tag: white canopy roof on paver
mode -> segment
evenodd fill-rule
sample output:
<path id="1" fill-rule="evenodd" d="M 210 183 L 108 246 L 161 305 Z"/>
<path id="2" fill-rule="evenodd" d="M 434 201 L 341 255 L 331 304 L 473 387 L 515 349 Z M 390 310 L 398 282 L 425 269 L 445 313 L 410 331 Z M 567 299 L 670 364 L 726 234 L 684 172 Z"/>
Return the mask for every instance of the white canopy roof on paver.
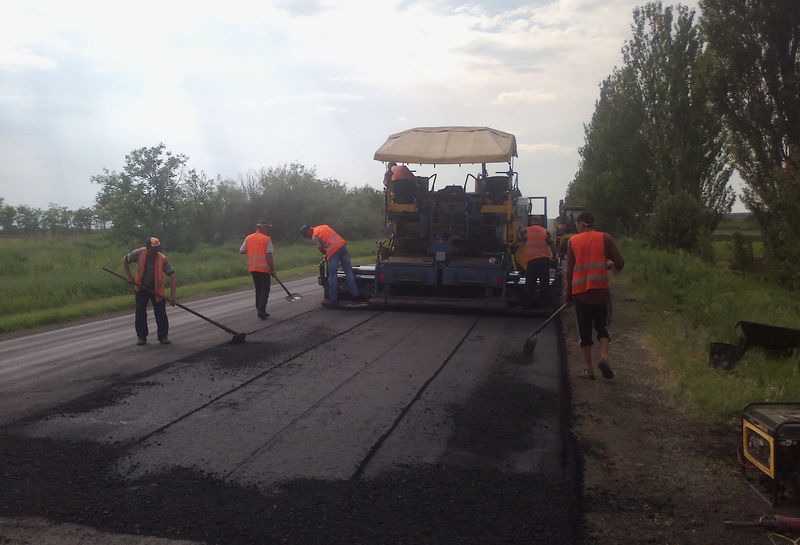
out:
<path id="1" fill-rule="evenodd" d="M 512 158 L 517 156 L 516 140 L 513 134 L 485 127 L 467 127 L 452 126 L 448 127 L 427 127 L 415 128 L 391 135 L 387 140 L 374 154 L 374 160 L 424 164 L 461 164 L 511 162 Z"/>

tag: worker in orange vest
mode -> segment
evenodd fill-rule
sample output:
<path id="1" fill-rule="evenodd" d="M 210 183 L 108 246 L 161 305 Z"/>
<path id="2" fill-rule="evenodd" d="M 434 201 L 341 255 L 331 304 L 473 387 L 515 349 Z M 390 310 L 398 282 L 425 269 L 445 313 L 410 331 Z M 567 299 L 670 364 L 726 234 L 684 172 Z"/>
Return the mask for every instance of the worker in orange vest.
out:
<path id="1" fill-rule="evenodd" d="M 255 290 L 255 304 L 259 318 L 265 320 L 269 315 L 266 310 L 271 284 L 271 275 L 276 275 L 273 258 L 273 244 L 269 235 L 272 225 L 263 220 L 258 220 L 256 224 L 256 231 L 246 237 L 240 249 L 240 254 L 246 254 L 248 259 L 248 269 L 253 279 Z"/>
<path id="2" fill-rule="evenodd" d="M 384 185 L 389 192 L 389 196 L 392 203 L 411 204 L 417 196 L 418 189 L 416 179 L 411 170 L 406 165 L 398 165 L 394 162 L 389 162 L 383 180 Z"/>
<path id="3" fill-rule="evenodd" d="M 610 234 L 594 230 L 594 218 L 590 212 L 584 211 L 578 215 L 576 223 L 578 233 L 569 239 L 567 253 L 567 265 L 564 283 L 564 302 L 568 305 L 575 305 L 580 342 L 585 362 L 585 370 L 580 376 L 584 378 L 594 379 L 592 356 L 592 328 L 597 332 L 597 338 L 600 344 L 600 360 L 598 366 L 605 378 L 610 379 L 615 375 L 609 364 L 608 356 L 610 340 L 608 329 L 610 301 L 608 270 L 612 269 L 618 272 L 624 268 L 624 259 Z"/>
<path id="4" fill-rule="evenodd" d="M 148 302 L 152 302 L 153 309 L 157 325 L 157 334 L 160 344 L 171 344 L 168 335 L 169 324 L 166 310 L 165 287 L 165 276 L 170 278 L 170 293 L 169 302 L 174 307 L 176 299 L 176 278 L 174 270 L 163 253 L 160 240 L 154 235 L 146 238 L 145 246 L 135 249 L 125 256 L 122 260 L 128 283 L 135 285 L 135 330 L 138 338 L 137 345 L 146 345 L 148 336 L 147 309 Z M 132 275 L 129 263 L 137 263 L 137 269 L 135 281 Z"/>
<path id="5" fill-rule="evenodd" d="M 300 230 L 304 237 L 312 240 L 327 260 L 328 270 L 328 301 L 335 302 L 338 298 L 338 269 L 340 265 L 345 274 L 348 290 L 353 298 L 358 298 L 358 291 L 351 265 L 349 253 L 346 245 L 346 241 L 327 225 L 320 225 L 312 228 L 304 224 Z"/>
<path id="6" fill-rule="evenodd" d="M 525 288 L 523 298 L 523 308 L 530 308 L 535 306 L 534 297 L 536 290 L 537 280 L 539 285 L 539 304 L 545 304 L 550 303 L 550 261 L 555 258 L 555 246 L 551 235 L 542 224 L 542 218 L 532 217 L 526 230 L 521 232 L 521 240 L 526 246 L 526 265 Z"/>
<path id="7" fill-rule="evenodd" d="M 384 177 L 384 186 L 389 187 L 391 181 L 400 180 L 415 180 L 415 176 L 406 165 L 399 165 L 395 162 L 391 162 L 387 164 L 387 168 Z"/>

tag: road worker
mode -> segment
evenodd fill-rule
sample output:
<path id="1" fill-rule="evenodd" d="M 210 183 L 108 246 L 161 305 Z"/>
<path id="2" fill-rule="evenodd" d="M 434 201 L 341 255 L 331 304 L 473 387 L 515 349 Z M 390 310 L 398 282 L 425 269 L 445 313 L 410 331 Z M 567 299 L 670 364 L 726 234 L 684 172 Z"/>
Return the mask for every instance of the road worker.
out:
<path id="1" fill-rule="evenodd" d="M 388 163 L 383 182 L 389 193 L 391 202 L 396 202 L 402 204 L 409 204 L 413 203 L 418 191 L 416 179 L 414 175 L 408 167 L 404 165 L 398 165 L 394 162 Z"/>
<path id="2" fill-rule="evenodd" d="M 351 265 L 349 253 L 346 245 L 346 241 L 327 225 L 322 225 L 311 227 L 304 225 L 299 229 L 305 238 L 310 238 L 327 260 L 329 289 L 328 290 L 328 301 L 335 302 L 338 298 L 338 269 L 340 265 L 345 274 L 348 291 L 353 298 L 358 298 L 358 291 Z"/>
<path id="3" fill-rule="evenodd" d="M 166 311 L 165 288 L 165 274 L 170 280 L 170 293 L 169 302 L 174 307 L 176 300 L 176 278 L 174 270 L 168 261 L 167 256 L 161 253 L 162 246 L 160 240 L 154 235 L 146 238 L 145 246 L 134 250 L 125 256 L 122 260 L 128 283 L 135 285 L 135 330 L 138 338 L 137 345 L 146 345 L 148 333 L 147 312 L 148 302 L 152 302 L 153 309 L 157 325 L 157 334 L 160 344 L 171 344 L 168 335 L 169 324 Z M 135 281 L 131 272 L 130 263 L 137 263 L 137 269 Z"/>
<path id="4" fill-rule="evenodd" d="M 610 234 L 594 230 L 594 217 L 589 211 L 583 211 L 578 215 L 576 223 L 578 233 L 569 239 L 567 253 L 567 265 L 564 283 L 564 303 L 570 305 L 575 305 L 580 343 L 585 363 L 585 371 L 579 376 L 594 380 L 592 356 L 592 328 L 597 332 L 597 338 L 600 344 L 600 360 L 598 366 L 605 379 L 613 378 L 614 374 L 610 366 L 608 357 L 610 338 L 608 330 L 610 299 L 608 269 L 613 269 L 618 272 L 624 268 L 624 259 Z"/>
<path id="5" fill-rule="evenodd" d="M 265 320 L 269 315 L 266 310 L 271 284 L 271 276 L 276 274 L 273 258 L 273 245 L 270 235 L 272 225 L 261 219 L 256 222 L 256 231 L 246 237 L 240 248 L 240 254 L 247 255 L 248 263 L 248 269 L 253 279 L 255 290 L 255 304 L 259 318 Z"/>
<path id="6" fill-rule="evenodd" d="M 400 180 L 415 180 L 415 176 L 406 165 L 399 165 L 395 162 L 389 162 L 384 176 L 384 186 L 388 188 L 391 181 Z"/>
<path id="7" fill-rule="evenodd" d="M 542 218 L 532 216 L 529 221 L 529 226 L 522 232 L 520 237 L 526 248 L 526 280 L 523 298 L 523 307 L 530 308 L 538 304 L 550 304 L 550 261 L 555 258 L 555 245 L 551 235 L 542 224 Z M 537 293 L 536 286 L 538 280 L 539 287 L 538 294 L 538 301 L 534 301 L 534 294 Z"/>

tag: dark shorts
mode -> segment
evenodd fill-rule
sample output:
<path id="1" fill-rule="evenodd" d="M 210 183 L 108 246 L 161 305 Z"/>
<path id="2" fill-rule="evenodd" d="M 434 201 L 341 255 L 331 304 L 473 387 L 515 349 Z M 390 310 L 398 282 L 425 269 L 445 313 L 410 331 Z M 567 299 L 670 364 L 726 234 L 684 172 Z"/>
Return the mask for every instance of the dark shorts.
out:
<path id="1" fill-rule="evenodd" d="M 603 338 L 610 339 L 608 330 L 609 314 L 609 306 L 607 303 L 595 304 L 586 303 L 575 299 L 574 301 L 576 312 L 578 330 L 580 338 L 580 346 L 593 346 L 593 341 L 592 336 L 593 328 L 597 333 L 597 339 L 599 340 Z"/>

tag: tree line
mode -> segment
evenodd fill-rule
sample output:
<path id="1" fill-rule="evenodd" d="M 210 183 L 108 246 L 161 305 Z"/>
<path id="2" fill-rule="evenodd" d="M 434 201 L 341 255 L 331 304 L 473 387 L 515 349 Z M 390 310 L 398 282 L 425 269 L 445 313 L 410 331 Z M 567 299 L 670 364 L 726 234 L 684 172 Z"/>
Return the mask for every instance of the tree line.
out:
<path id="1" fill-rule="evenodd" d="M 700 16 L 684 5 L 666 7 L 656 1 L 634 9 L 632 35 L 622 48 L 623 62 L 602 83 L 591 122 L 585 126 L 585 143 L 580 149 L 580 168 L 570 183 L 565 202 L 590 207 L 600 225 L 619 234 L 642 235 L 653 245 L 702 251 L 719 220 L 731 210 L 735 197 L 729 182 L 735 170 L 744 182 L 743 204 L 751 211 L 761 230 L 768 255 L 797 281 L 800 268 L 800 222 L 796 221 L 800 207 L 800 177 L 798 167 L 800 144 L 800 2 L 793 0 L 699 0 Z"/>
<path id="2" fill-rule="evenodd" d="M 8 206 L 0 197 L 0 223 L 4 233 L 71 232 L 102 229 L 112 241 L 128 244 L 139 244 L 147 235 L 156 234 L 174 250 L 188 251 L 200 244 L 220 245 L 230 240 L 240 240 L 243 235 L 253 231 L 257 220 L 264 219 L 273 224 L 272 233 L 277 240 L 291 242 L 298 238 L 300 225 L 330 224 L 345 237 L 355 239 L 380 236 L 383 223 L 384 193 L 367 186 L 353 189 L 334 179 L 319 179 L 314 170 L 295 164 L 252 171 L 237 181 L 209 177 L 203 172 L 188 168 L 188 156 L 175 154 L 162 145 L 137 149 L 126 155 L 123 168 L 119 171 L 105 169 L 90 180 L 100 186 L 93 206 L 72 211 L 54 204 L 44 210 L 24 206 Z"/>
<path id="3" fill-rule="evenodd" d="M 35 233 L 43 231 L 54 232 L 69 232 L 90 231 L 96 224 L 96 217 L 94 211 L 91 207 L 83 207 L 73 210 L 51 202 L 47 209 L 31 207 L 27 205 L 12 206 L 5 203 L 5 199 L 0 196 L 0 227 L 3 233 Z"/>

